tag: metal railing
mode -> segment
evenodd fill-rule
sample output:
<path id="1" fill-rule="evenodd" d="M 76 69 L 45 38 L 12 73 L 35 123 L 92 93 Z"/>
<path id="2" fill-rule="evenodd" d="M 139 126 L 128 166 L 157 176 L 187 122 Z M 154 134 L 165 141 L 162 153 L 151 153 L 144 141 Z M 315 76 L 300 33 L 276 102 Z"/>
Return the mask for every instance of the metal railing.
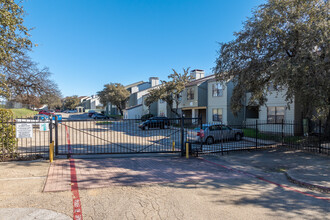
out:
<path id="1" fill-rule="evenodd" d="M 189 144 L 190 154 L 222 154 L 234 151 L 253 150 L 282 146 L 322 154 L 330 155 L 330 140 L 324 133 L 321 123 L 307 130 L 302 123 L 290 121 L 283 121 L 277 124 L 273 124 L 258 120 L 244 124 L 225 125 L 218 123 L 202 124 L 201 118 L 167 118 L 160 120 L 151 120 L 144 122 L 139 119 L 107 120 L 95 120 L 91 119 L 77 120 L 68 120 L 64 119 L 60 121 L 55 116 L 55 120 L 45 121 L 38 121 L 30 119 L 15 119 L 0 123 L 10 126 L 1 126 L 0 129 L 8 128 L 0 131 L 0 160 L 11 158 L 41 157 L 49 158 L 49 143 L 55 140 L 55 155 L 108 154 L 168 153 L 173 153 L 185 155 L 186 143 Z M 30 125 L 29 135 L 21 136 L 17 134 L 23 125 Z M 5 132 L 14 136 L 14 142 L 9 143 Z M 7 148 L 12 143 L 13 148 Z"/>

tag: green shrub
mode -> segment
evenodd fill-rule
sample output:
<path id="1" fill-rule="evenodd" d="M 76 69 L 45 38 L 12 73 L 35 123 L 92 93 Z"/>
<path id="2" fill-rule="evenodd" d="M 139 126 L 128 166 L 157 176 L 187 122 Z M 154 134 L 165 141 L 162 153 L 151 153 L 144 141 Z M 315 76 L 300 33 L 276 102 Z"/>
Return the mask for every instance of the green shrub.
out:
<path id="1" fill-rule="evenodd" d="M 0 159 L 8 156 L 12 156 L 15 154 L 17 146 L 16 142 L 15 131 L 15 127 L 12 122 L 13 122 L 13 114 L 11 110 L 4 109 L 0 109 Z"/>

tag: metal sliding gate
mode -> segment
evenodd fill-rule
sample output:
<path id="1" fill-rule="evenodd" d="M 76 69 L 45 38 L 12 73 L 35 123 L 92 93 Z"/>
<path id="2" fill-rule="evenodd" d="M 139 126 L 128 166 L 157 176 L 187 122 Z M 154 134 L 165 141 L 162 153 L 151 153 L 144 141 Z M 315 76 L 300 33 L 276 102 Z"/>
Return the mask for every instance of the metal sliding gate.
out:
<path id="1" fill-rule="evenodd" d="M 127 119 L 115 121 L 113 120 L 64 120 L 60 122 L 56 120 L 54 128 L 55 132 L 54 136 L 55 142 L 55 155 L 67 155 L 100 154 L 127 154 L 150 153 L 182 153 L 187 139 L 187 131 L 193 127 L 199 127 L 202 121 L 198 118 L 176 118 L 174 119 L 161 119 L 151 120 L 147 123 L 143 124 L 142 120 L 132 119 Z"/>

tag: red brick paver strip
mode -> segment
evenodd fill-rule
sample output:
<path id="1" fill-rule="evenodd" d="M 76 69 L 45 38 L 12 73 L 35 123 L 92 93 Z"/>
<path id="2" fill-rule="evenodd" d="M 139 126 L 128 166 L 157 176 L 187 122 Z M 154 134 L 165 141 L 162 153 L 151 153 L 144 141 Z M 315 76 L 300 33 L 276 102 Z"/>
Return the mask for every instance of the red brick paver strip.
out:
<path id="1" fill-rule="evenodd" d="M 75 163 L 77 174 L 77 180 L 79 185 L 79 189 L 95 188 L 117 186 L 125 186 L 132 185 L 136 186 L 150 184 L 173 183 L 179 183 L 190 182 L 195 183 L 208 180 L 216 180 L 236 178 L 248 178 L 241 174 L 232 172 L 222 168 L 211 165 L 203 161 L 195 159 L 173 158 L 158 157 L 152 158 L 147 158 L 117 158 L 95 159 L 75 159 Z M 45 192 L 70 190 L 70 173 L 69 160 L 57 160 L 51 165 L 44 190 Z"/>

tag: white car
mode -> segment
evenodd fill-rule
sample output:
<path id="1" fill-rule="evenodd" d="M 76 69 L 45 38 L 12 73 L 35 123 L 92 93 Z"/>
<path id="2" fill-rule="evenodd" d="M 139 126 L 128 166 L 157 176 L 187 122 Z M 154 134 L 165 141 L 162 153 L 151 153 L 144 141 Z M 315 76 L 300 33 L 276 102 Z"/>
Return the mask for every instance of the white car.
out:
<path id="1" fill-rule="evenodd" d="M 202 129 L 198 128 L 196 128 L 192 131 L 190 131 L 187 135 L 188 141 L 193 142 L 201 142 L 210 145 L 214 144 L 216 141 L 223 140 L 230 140 L 241 141 L 244 134 L 242 130 L 242 129 L 231 128 L 231 127 L 221 124 L 202 124 Z"/>
<path id="2" fill-rule="evenodd" d="M 68 110 L 68 113 L 77 113 L 77 110 Z"/>

